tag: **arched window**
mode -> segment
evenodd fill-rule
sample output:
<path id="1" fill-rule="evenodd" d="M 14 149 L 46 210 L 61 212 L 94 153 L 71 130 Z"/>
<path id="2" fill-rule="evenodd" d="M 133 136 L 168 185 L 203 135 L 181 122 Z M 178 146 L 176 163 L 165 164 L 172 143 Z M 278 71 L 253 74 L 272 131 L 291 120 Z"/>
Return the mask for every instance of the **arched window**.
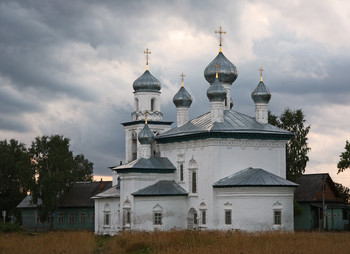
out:
<path id="1" fill-rule="evenodd" d="M 131 142 L 132 142 L 131 145 L 131 150 L 132 154 L 131 159 L 132 161 L 137 159 L 137 134 L 134 129 L 133 131 L 132 129 L 131 134 L 132 137 Z"/>
<path id="2" fill-rule="evenodd" d="M 200 210 L 200 227 L 201 227 L 205 228 L 207 223 L 207 206 L 205 202 L 203 202 L 205 201 L 201 202 L 199 210 Z"/>
<path id="3" fill-rule="evenodd" d="M 135 111 L 139 111 L 139 103 L 138 98 L 135 98 L 134 103 L 134 105 Z"/>
<path id="4" fill-rule="evenodd" d="M 129 199 L 127 198 L 123 205 L 123 227 L 126 228 L 130 228 L 131 226 L 131 203 Z"/>
<path id="5" fill-rule="evenodd" d="M 191 208 L 188 213 L 187 222 L 188 220 L 188 229 L 192 229 L 197 228 L 198 224 L 198 216 L 197 211 L 193 208 Z"/>
<path id="6" fill-rule="evenodd" d="M 153 98 L 151 100 L 151 111 L 155 111 L 155 108 L 156 104 L 155 106 L 156 102 L 156 100 L 157 99 Z"/>

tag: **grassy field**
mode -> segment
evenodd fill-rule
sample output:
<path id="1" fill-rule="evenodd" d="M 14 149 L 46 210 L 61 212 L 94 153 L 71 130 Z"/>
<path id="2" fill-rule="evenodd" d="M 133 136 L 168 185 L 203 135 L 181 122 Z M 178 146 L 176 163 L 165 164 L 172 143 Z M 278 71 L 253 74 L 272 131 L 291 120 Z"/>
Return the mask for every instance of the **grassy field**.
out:
<path id="1" fill-rule="evenodd" d="M 80 253 L 104 254 L 131 253 L 198 253 L 204 254 L 221 253 L 301 253 L 350 253 L 350 233 L 346 232 L 342 233 L 307 233 L 303 232 L 291 233 L 276 232 L 258 233 L 225 232 L 211 231 L 182 231 L 160 232 L 125 232 L 113 237 L 103 236 L 95 236 L 92 232 L 82 231 L 58 231 L 54 232 L 30 234 L 24 233 L 0 233 L 0 254 L 11 254 L 21 253 L 30 254 L 48 254 L 53 253 L 57 254 Z"/>

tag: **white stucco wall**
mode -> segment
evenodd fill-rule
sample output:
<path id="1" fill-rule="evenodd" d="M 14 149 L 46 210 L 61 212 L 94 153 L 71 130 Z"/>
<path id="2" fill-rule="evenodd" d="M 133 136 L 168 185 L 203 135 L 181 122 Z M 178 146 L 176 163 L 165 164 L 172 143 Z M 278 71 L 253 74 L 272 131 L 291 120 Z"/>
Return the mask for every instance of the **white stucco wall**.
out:
<path id="1" fill-rule="evenodd" d="M 104 234 L 113 235 L 117 233 L 117 232 L 121 230 L 120 223 L 120 221 L 119 198 L 106 198 L 102 199 L 94 199 L 95 203 L 95 234 Z M 104 216 L 106 211 L 105 210 L 106 204 L 110 205 L 109 206 L 110 218 L 110 222 L 109 226 L 104 225 Z"/>
<path id="2" fill-rule="evenodd" d="M 293 205 L 293 197 L 295 188 L 289 187 L 243 187 L 241 188 L 215 188 L 214 216 L 213 227 L 216 229 L 237 229 L 247 231 L 260 231 L 276 229 L 277 230 L 294 230 Z M 225 209 L 229 208 L 230 206 L 232 210 L 232 225 L 225 225 Z M 281 218 L 281 225 L 274 225 L 274 210 L 280 210 L 282 215 Z"/>
<path id="3" fill-rule="evenodd" d="M 155 230 L 169 230 L 177 228 L 177 229 L 181 228 L 183 229 L 187 227 L 187 221 L 186 196 L 177 196 L 161 197 L 134 197 L 134 205 L 135 211 L 133 219 L 134 221 L 134 225 L 133 229 L 138 230 L 145 230 L 150 231 Z M 161 210 L 162 216 L 162 225 L 154 225 L 153 220 L 153 216 L 154 210 Z"/>

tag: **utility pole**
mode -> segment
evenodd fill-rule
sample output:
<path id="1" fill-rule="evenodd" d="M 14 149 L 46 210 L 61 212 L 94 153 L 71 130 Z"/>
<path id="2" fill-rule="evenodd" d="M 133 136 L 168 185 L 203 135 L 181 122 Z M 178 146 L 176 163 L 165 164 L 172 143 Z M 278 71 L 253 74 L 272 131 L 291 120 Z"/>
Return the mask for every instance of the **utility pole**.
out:
<path id="1" fill-rule="evenodd" d="M 326 188 L 326 184 L 324 181 L 323 186 L 323 230 L 327 229 L 326 228 L 326 223 L 327 209 L 325 203 L 325 196 Z"/>

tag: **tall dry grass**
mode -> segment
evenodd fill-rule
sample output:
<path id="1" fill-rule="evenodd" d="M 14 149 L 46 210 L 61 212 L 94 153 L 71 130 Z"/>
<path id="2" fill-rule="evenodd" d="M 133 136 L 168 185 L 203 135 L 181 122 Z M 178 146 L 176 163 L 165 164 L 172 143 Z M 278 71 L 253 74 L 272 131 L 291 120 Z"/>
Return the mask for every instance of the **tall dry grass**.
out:
<path id="1" fill-rule="evenodd" d="M 77 254 L 85 254 L 94 253 L 96 244 L 93 232 L 81 231 L 68 231 L 66 232 L 60 231 L 50 232 L 33 234 L 19 233 L 0 234 L 0 253 L 3 254 L 66 254 L 72 253 Z"/>
<path id="2" fill-rule="evenodd" d="M 274 232 L 256 233 L 229 232 L 217 231 L 190 231 L 150 232 L 123 232 L 113 237 L 95 236 L 92 232 L 78 231 L 63 232 L 61 231 L 29 235 L 22 233 L 0 234 L 0 253 L 26 253 L 30 254 L 53 253 L 92 253 L 96 254 L 151 253 L 192 253 L 213 254 L 218 253 L 222 254 L 227 253 L 335 253 L 350 253 L 350 233 L 346 232 L 342 233 L 305 233 L 301 232 L 293 233 Z"/>

